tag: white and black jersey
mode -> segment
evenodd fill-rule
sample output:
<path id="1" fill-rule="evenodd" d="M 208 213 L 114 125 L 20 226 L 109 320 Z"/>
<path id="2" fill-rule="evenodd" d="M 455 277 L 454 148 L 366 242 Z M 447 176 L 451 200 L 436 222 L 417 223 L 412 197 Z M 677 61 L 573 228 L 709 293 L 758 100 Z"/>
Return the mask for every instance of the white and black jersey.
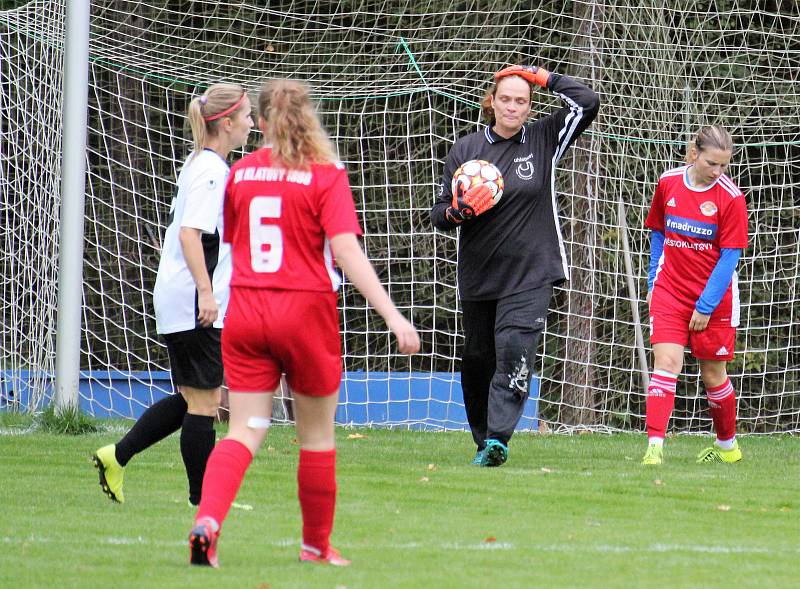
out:
<path id="1" fill-rule="evenodd" d="M 201 326 L 198 322 L 198 295 L 194 280 L 184 258 L 179 236 L 180 227 L 188 227 L 201 230 L 205 261 L 220 314 L 212 326 L 221 329 L 229 297 L 229 284 L 232 270 L 229 244 L 222 242 L 223 221 L 222 206 L 229 167 L 226 161 L 213 150 L 205 149 L 188 158 L 178 177 L 176 196 L 171 203 L 169 224 L 165 236 L 153 296 L 158 334 L 166 334 L 187 331 Z"/>
<path id="2" fill-rule="evenodd" d="M 432 222 L 438 229 L 449 230 L 461 227 L 459 246 L 458 280 L 461 299 L 469 301 L 493 300 L 546 285 L 562 283 L 568 276 L 567 257 L 561 233 L 555 189 L 556 164 L 566 151 L 595 118 L 599 109 L 599 97 L 592 89 L 566 76 L 551 73 L 547 87 L 565 102 L 560 110 L 523 126 L 518 134 L 508 139 L 501 138 L 489 127 L 459 139 L 453 146 L 446 159 L 439 197 L 431 212 Z M 447 208 L 452 205 L 451 181 L 460 164 L 473 159 L 487 160 L 498 167 L 504 178 L 504 193 L 498 204 L 477 218 L 459 225 L 448 220 L 445 214 Z"/>

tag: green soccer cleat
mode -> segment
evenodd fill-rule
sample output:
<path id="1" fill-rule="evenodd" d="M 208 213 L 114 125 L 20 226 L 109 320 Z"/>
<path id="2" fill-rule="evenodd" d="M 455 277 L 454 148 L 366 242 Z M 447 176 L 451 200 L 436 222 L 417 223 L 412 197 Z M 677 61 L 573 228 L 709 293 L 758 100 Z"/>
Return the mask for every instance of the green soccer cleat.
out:
<path id="1" fill-rule="evenodd" d="M 486 453 L 485 448 L 477 451 L 471 463 L 472 465 L 477 466 L 485 466 L 486 460 Z"/>
<path id="2" fill-rule="evenodd" d="M 115 445 L 111 444 L 98 449 L 92 457 L 93 462 L 99 473 L 99 482 L 104 493 L 113 501 L 119 503 L 124 503 L 123 487 L 124 469 L 117 461 L 115 455 Z"/>
<path id="3" fill-rule="evenodd" d="M 498 440 L 492 439 L 488 439 L 486 447 L 484 451 L 485 454 L 483 466 L 490 467 L 498 467 L 502 465 L 507 461 L 508 455 L 508 449 L 507 445 Z"/>
<path id="4" fill-rule="evenodd" d="M 655 444 L 649 444 L 646 452 L 642 462 L 643 465 L 661 465 L 663 462 L 663 446 Z"/>
<path id="5" fill-rule="evenodd" d="M 736 440 L 732 449 L 730 450 L 724 450 L 715 444 L 710 447 L 703 450 L 697 457 L 697 463 L 735 463 L 742 460 L 742 453 Z"/>

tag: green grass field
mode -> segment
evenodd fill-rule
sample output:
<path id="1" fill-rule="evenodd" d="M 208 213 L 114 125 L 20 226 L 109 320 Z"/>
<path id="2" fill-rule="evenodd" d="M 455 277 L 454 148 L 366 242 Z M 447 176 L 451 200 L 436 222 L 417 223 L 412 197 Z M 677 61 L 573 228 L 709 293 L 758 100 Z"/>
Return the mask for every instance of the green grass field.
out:
<path id="1" fill-rule="evenodd" d="M 664 467 L 642 468 L 643 435 L 517 435 L 512 441 L 509 463 L 500 469 L 481 469 L 468 465 L 473 453 L 469 434 L 371 430 L 339 430 L 339 499 L 333 542 L 354 564 L 345 570 L 297 563 L 300 524 L 295 478 L 297 451 L 291 428 L 276 427 L 248 473 L 237 500 L 253 509 L 233 509 L 224 527 L 219 550 L 220 570 L 189 567 L 186 539 L 192 520 L 176 435 L 135 458 L 126 470 L 125 505 L 112 504 L 101 492 L 88 456 L 100 445 L 114 441 L 129 422 L 117 422 L 112 432 L 72 437 L 39 433 L 13 434 L 25 428 L 25 419 L 0 416 L 0 506 L 5 517 L 0 535 L 0 587 L 30 588 L 269 588 L 572 587 L 796 587 L 800 565 L 800 438 L 785 436 L 740 438 L 746 460 L 737 465 L 696 465 L 693 458 L 711 439 L 687 436 L 669 439 Z"/>

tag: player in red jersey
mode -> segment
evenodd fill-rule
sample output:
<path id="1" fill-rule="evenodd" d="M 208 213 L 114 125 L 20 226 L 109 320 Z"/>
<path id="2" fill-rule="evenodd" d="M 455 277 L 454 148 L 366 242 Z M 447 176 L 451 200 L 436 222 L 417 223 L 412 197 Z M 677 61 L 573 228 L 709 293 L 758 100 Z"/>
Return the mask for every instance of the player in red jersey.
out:
<path id="1" fill-rule="evenodd" d="M 726 371 L 726 363 L 734 358 L 735 330 L 739 323 L 739 296 L 736 269 L 742 250 L 746 248 L 748 227 L 746 203 L 742 192 L 725 173 L 732 156 L 733 142 L 727 131 L 718 125 L 701 128 L 689 150 L 688 165 L 667 171 L 660 178 L 645 225 L 652 230 L 648 301 L 650 308 L 651 341 L 654 357 L 654 370 L 647 393 L 646 422 L 649 444 L 642 464 L 661 464 L 663 460 L 663 442 L 667 425 L 673 409 L 677 378 L 682 368 L 684 348 L 688 345 L 693 356 L 698 359 L 717 438 L 715 443 L 698 455 L 698 462 L 737 462 L 743 458 L 736 439 L 736 402 L 734 390 Z"/>
<path id="2" fill-rule="evenodd" d="M 266 145 L 233 165 L 226 189 L 224 208 L 224 240 L 231 243 L 233 260 L 230 301 L 222 341 L 224 366 L 229 390 L 230 416 L 229 435 L 217 445 L 208 461 L 201 500 L 190 537 L 191 564 L 217 566 L 216 542 L 221 527 L 254 455 L 264 439 L 271 420 L 272 399 L 283 372 L 292 391 L 300 453 L 297 477 L 303 527 L 300 560 L 343 566 L 350 563 L 329 545 L 336 500 L 334 419 L 341 376 L 341 350 L 336 293 L 341 280 L 333 265 L 334 260 L 395 334 L 401 354 L 416 353 L 421 345 L 416 330 L 396 309 L 359 245 L 357 236 L 361 234 L 346 173 L 318 119 L 304 83 L 286 80 L 269 81 L 259 94 L 258 123 Z"/>

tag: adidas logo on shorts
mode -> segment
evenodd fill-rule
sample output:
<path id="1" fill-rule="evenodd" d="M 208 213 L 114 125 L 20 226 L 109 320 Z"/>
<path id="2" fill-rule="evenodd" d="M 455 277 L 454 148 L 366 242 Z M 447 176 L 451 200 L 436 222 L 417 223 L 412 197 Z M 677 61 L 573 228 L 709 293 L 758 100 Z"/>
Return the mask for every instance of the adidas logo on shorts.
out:
<path id="1" fill-rule="evenodd" d="M 724 356 L 729 354 L 729 353 L 725 346 L 722 346 L 716 353 L 717 356 Z"/>

